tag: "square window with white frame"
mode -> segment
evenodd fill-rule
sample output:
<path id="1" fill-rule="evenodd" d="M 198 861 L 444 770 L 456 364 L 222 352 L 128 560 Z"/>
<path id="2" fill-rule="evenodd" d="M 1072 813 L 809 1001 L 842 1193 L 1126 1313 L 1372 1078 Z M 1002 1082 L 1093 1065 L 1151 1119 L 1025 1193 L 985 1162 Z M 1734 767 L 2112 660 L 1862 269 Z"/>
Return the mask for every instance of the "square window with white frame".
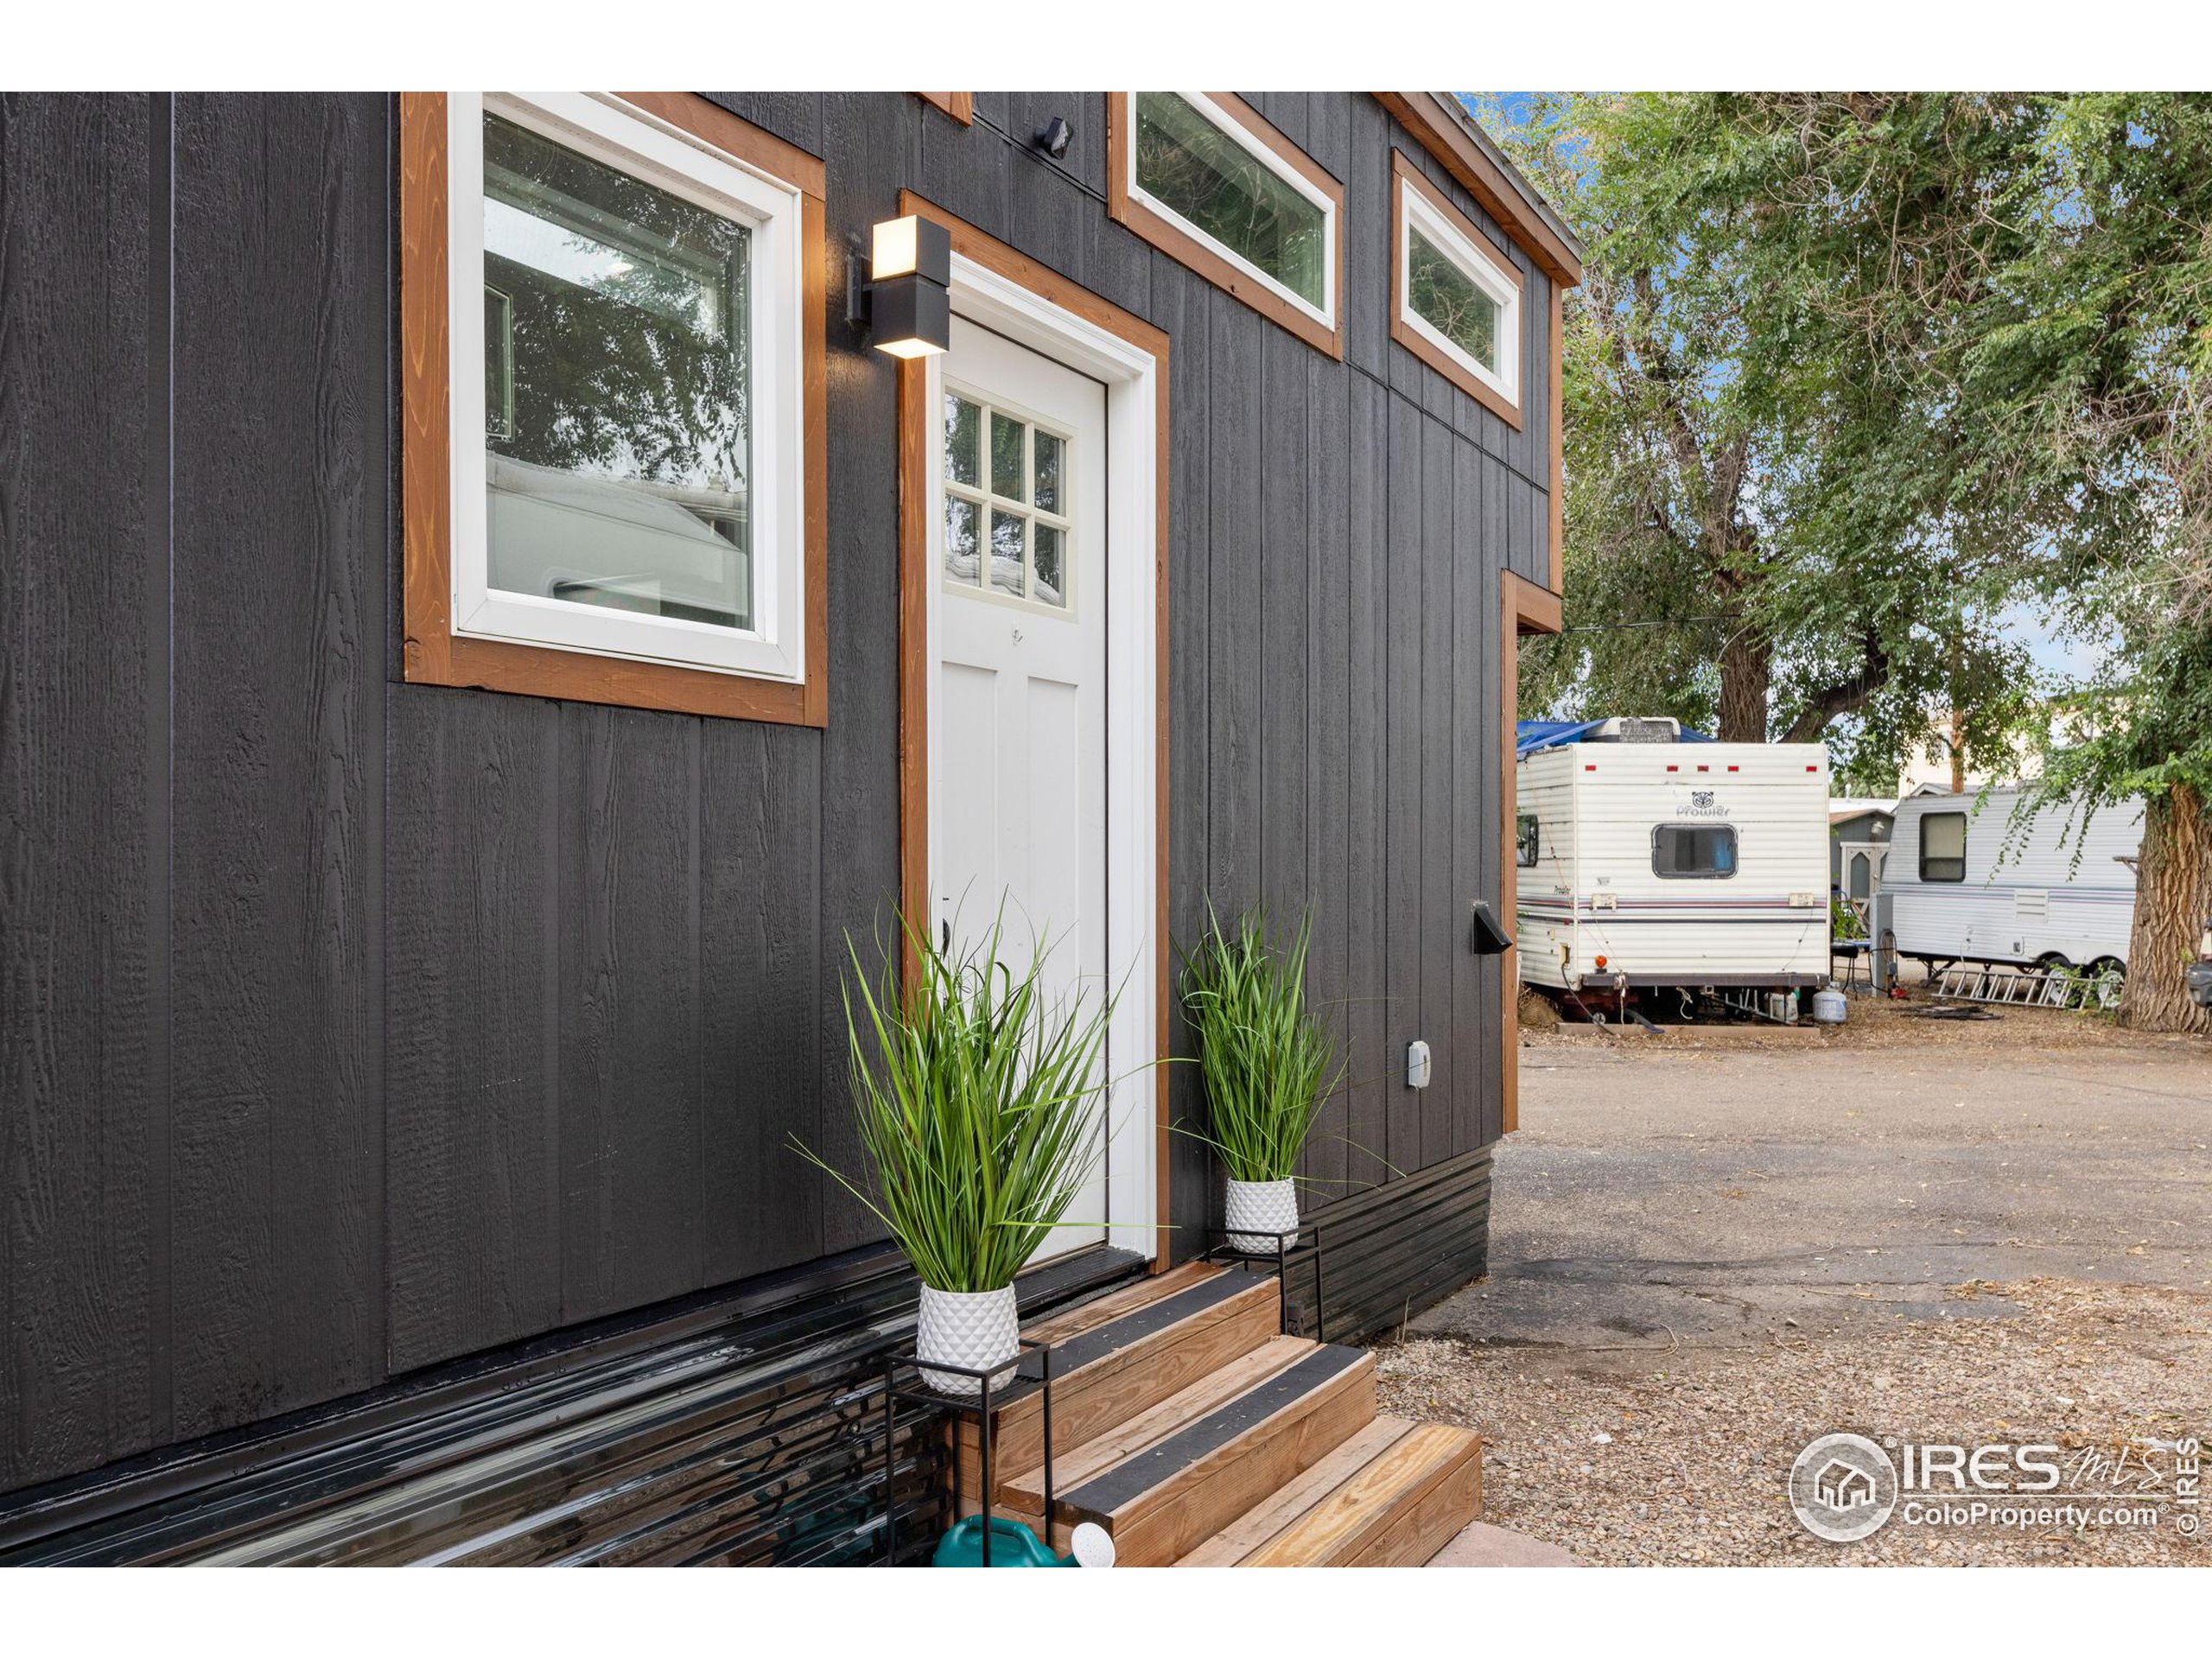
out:
<path id="1" fill-rule="evenodd" d="M 454 634 L 791 682 L 804 678 L 806 579 L 800 189 L 611 94 L 489 94 L 448 100 L 452 629 Z"/>
<path id="2" fill-rule="evenodd" d="M 1522 382 L 1521 346 L 1523 279 L 1512 261 L 1401 153 L 1395 168 L 1393 337 L 1516 427 L 1519 427 Z"/>

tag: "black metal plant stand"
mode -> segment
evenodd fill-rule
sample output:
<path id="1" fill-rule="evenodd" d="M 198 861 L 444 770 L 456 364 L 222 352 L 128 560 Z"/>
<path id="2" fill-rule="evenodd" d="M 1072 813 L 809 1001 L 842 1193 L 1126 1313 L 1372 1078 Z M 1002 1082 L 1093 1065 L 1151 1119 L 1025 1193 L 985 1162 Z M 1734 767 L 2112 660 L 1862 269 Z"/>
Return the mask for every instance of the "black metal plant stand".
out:
<path id="1" fill-rule="evenodd" d="M 1248 1273 L 1272 1268 L 1278 1281 L 1280 1331 L 1286 1335 L 1293 1334 L 1288 1300 L 1289 1266 L 1302 1251 L 1311 1257 L 1314 1297 L 1314 1335 L 1317 1341 L 1326 1342 L 1321 1230 L 1320 1224 L 1309 1219 L 1293 1229 L 1279 1231 L 1249 1226 L 1210 1228 L 1206 1236 L 1222 1240 L 1205 1251 L 1198 1260 L 1242 1265 Z M 1272 1238 L 1275 1245 L 1274 1254 L 1246 1251 L 1231 1241 L 1249 1237 Z M 1311 1244 L 1300 1247 L 1300 1239 L 1311 1234 Z"/>
<path id="2" fill-rule="evenodd" d="M 984 1369 L 964 1368 L 910 1352 L 887 1355 L 884 1363 L 884 1566 L 896 1564 L 895 1438 L 897 1402 L 902 1399 L 925 1404 L 959 1418 L 973 1415 L 977 1421 L 982 1566 L 991 1566 L 993 1492 L 994 1414 L 1033 1394 L 1041 1396 L 1043 1516 L 1046 1548 L 1050 1548 L 1054 1500 L 1052 1403 L 1052 1350 L 1049 1344 L 1021 1338 L 1014 1381 L 994 1394 L 989 1380 L 1007 1371 L 1006 1361 Z M 975 1378 L 980 1385 L 974 1396 L 944 1393 L 922 1384 L 918 1373 L 925 1365 L 929 1372 Z M 958 1522 L 963 1498 L 962 1457 L 957 1427 L 951 1448 L 953 1522 Z M 902 1366 L 915 1369 L 915 1380 L 901 1384 L 898 1374 Z"/>

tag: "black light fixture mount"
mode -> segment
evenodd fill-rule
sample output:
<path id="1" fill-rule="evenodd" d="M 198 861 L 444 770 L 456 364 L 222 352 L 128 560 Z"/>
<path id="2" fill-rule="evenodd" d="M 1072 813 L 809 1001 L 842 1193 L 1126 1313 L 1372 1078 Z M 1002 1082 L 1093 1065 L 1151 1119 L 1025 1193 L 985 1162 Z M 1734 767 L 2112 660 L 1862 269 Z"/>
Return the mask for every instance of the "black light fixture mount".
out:
<path id="1" fill-rule="evenodd" d="M 1039 125 L 1033 135 L 1034 145 L 1056 161 L 1064 158 L 1074 137 L 1072 126 L 1064 117 L 1055 115 Z"/>
<path id="2" fill-rule="evenodd" d="M 1471 953 L 1478 955 L 1498 955 L 1513 947 L 1513 940 L 1504 933 L 1496 919 L 1487 901 L 1475 900 L 1471 907 L 1469 947 Z"/>
<path id="3" fill-rule="evenodd" d="M 944 226 L 915 214 L 874 225 L 867 284 L 858 283 L 857 253 L 848 262 L 849 319 L 868 328 L 874 347 L 904 359 L 944 353 L 950 347 L 950 232 Z"/>

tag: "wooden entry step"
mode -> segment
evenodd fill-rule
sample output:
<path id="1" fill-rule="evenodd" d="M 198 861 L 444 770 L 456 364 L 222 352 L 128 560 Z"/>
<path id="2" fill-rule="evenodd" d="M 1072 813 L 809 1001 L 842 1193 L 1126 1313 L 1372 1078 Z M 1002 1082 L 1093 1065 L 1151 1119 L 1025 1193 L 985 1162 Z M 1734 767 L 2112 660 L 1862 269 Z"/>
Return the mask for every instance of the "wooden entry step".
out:
<path id="1" fill-rule="evenodd" d="M 1060 1455 L 1151 1409 L 1191 1384 L 1271 1341 L 1278 1329 L 1278 1292 L 1269 1279 L 1203 1264 L 1190 1264 L 1032 1326 L 1024 1335 L 1053 1345 L 1052 1423 L 1054 1446 Z M 995 1412 L 993 1454 L 1000 1500 L 1033 1515 L 1041 1498 L 1042 1402 L 1033 1392 Z M 980 1490 L 980 1460 L 976 1422 L 960 1419 L 961 1482 L 964 1493 Z M 1024 1501 L 1010 1490 L 1009 1475 L 1034 1473 L 1035 1491 Z M 1054 1471 L 1063 1489 L 1070 1483 L 1069 1469 L 1064 1465 Z"/>
<path id="2" fill-rule="evenodd" d="M 1424 1564 L 1480 1510 L 1479 1438 L 1470 1430 L 1381 1416 L 1313 1467 L 1174 1563 L 1179 1567 L 1384 1567 Z"/>
<path id="3" fill-rule="evenodd" d="M 1479 1512 L 1479 1440 L 1469 1431 L 1376 1416 L 1374 1357 L 1359 1350 L 1278 1334 L 1279 1292 L 1272 1279 L 1214 1265 L 1190 1264 L 1027 1328 L 1026 1336 L 1052 1345 L 1053 1514 L 1045 1525 L 1042 1396 L 1033 1391 L 994 1412 L 993 1508 L 1067 1550 L 1074 1527 L 1088 1521 L 1107 1530 L 1122 1566 L 1414 1565 L 1426 1561 Z M 978 1508 L 980 1460 L 973 1420 L 961 1420 L 958 1442 L 963 1513 Z"/>

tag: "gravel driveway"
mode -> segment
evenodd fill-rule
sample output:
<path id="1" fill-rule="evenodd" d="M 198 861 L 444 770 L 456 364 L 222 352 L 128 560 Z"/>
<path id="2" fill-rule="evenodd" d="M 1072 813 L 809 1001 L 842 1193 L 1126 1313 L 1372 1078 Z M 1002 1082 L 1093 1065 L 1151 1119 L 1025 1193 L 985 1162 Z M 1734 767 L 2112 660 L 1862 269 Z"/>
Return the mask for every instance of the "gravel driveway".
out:
<path id="1" fill-rule="evenodd" d="M 1841 1561 L 2208 1561 L 2165 1510 L 2158 1526 L 1889 1526 L 1860 1544 L 1826 1544 L 1799 1528 L 1784 1499 L 1789 1465 L 1810 1439 L 1836 1429 L 1914 1443 L 2041 1440 L 2105 1459 L 2116 1480 L 2172 1479 L 2175 1442 L 2212 1428 L 2212 1049 L 2200 1040 L 2143 1041 L 2069 1016 L 2012 1012 L 1990 1023 L 1936 1029 L 1859 1003 L 1846 1033 L 1674 1031 L 1661 1038 L 1569 1028 L 1523 1039 L 1521 1128 L 1498 1154 L 1490 1277 L 1421 1317 L 1381 1357 L 1391 1408 L 1475 1426 L 1485 1433 L 1485 1519 L 1560 1544 L 1592 1563 Z"/>

